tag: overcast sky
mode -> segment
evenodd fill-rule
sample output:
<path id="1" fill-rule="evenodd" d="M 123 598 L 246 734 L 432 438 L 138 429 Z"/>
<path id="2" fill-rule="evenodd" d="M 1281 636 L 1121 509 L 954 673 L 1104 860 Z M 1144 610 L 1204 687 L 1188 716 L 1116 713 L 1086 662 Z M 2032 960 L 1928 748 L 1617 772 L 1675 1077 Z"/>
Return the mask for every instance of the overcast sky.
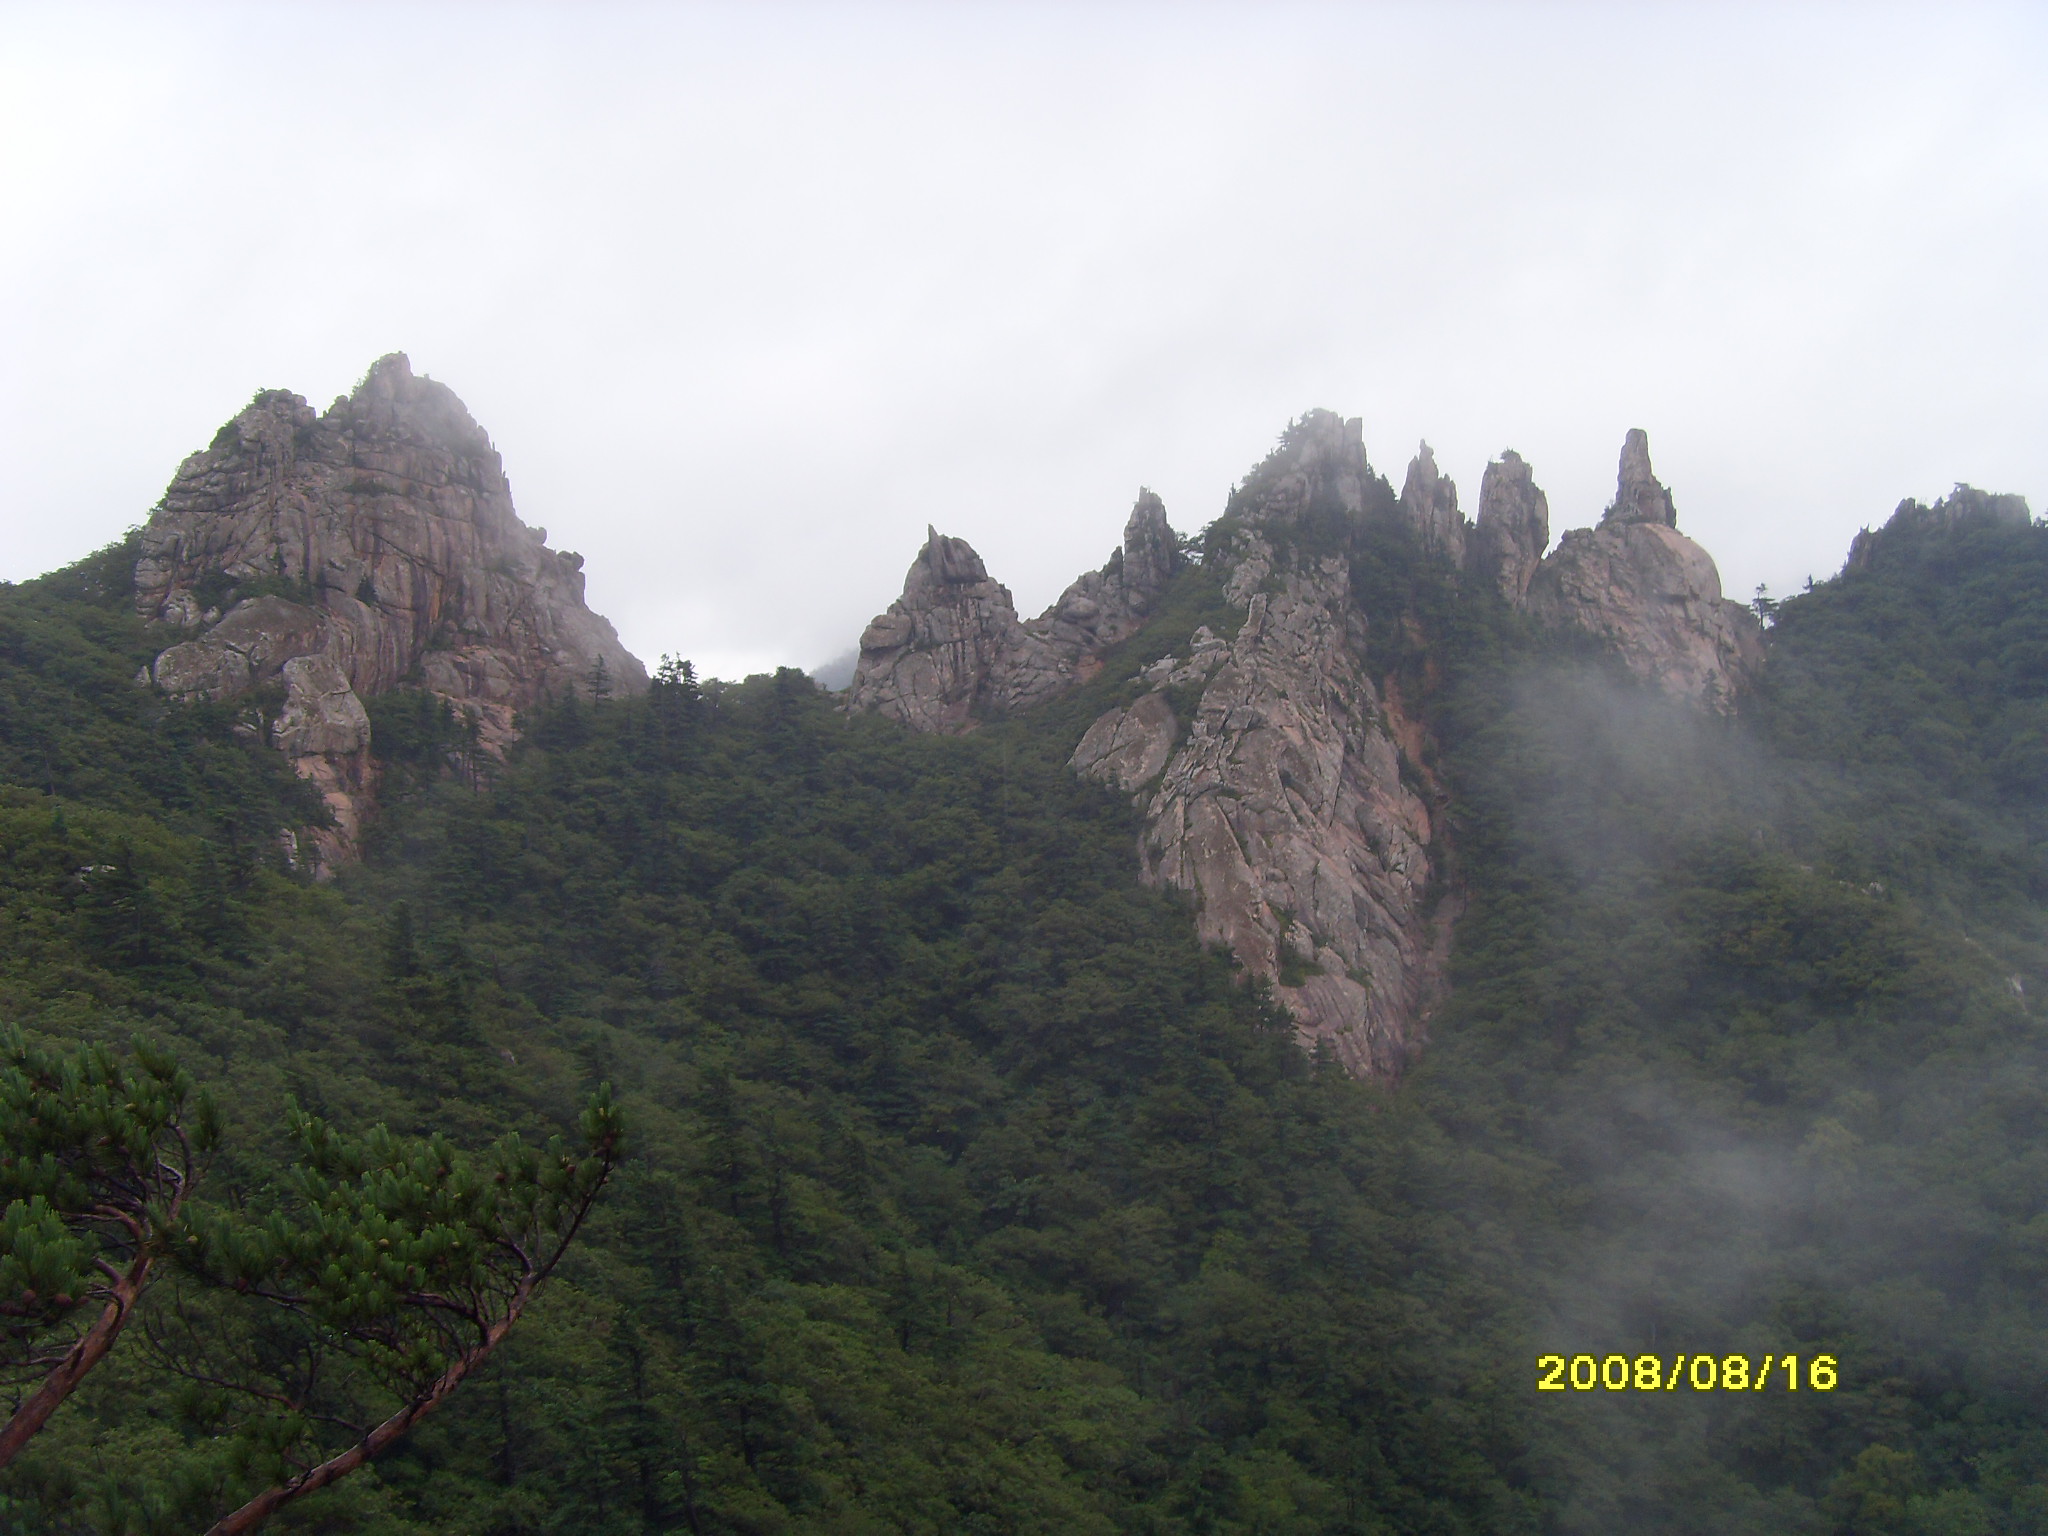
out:
<path id="1" fill-rule="evenodd" d="M 1200 527 L 1291 418 L 1316 405 L 1364 418 L 1368 455 L 1395 483 L 1424 435 L 1473 511 L 1484 462 L 1511 446 L 1530 460 L 1559 530 L 1598 518 L 1626 428 L 1644 426 L 1685 530 L 1716 554 L 1731 596 L 1833 573 L 1854 530 L 1961 480 L 2048 501 L 2048 8 L 1824 6 L 749 5 L 30 5 L 0 4 L 0 577 L 16 580 L 75 558 L 143 519 L 179 463 L 260 387 L 290 387 L 322 407 L 391 349 L 456 390 L 501 448 L 522 516 L 586 556 L 590 598 L 643 658 L 679 653 L 717 676 L 830 660 L 895 596 L 928 522 L 972 542 L 1030 615 L 1110 551 L 1140 484 L 1159 490 L 1177 528 Z"/>

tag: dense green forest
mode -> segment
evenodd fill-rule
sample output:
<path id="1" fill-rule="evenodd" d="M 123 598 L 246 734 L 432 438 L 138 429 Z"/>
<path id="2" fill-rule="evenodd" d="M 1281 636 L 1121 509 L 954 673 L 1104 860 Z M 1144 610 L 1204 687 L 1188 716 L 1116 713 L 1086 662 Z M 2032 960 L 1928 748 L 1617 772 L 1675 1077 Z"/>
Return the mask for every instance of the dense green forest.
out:
<path id="1" fill-rule="evenodd" d="M 2048 875 L 2048 529 L 1901 517 L 1845 573 L 1775 607 L 1767 674 L 1733 721 L 1670 705 L 1373 525 L 1346 535 L 1383 669 L 1409 671 L 1455 795 L 1456 985 L 1418 1067 L 1399 1085 L 1361 1085 L 1297 1049 L 1281 1013 L 1196 940 L 1182 905 L 1137 883 L 1131 806 L 1066 771 L 1071 746 L 1133 668 L 1226 614 L 1201 562 L 1093 685 L 1029 718 L 942 739 L 843 713 L 801 673 L 706 684 L 671 663 L 644 696 L 556 704 L 503 765 L 478 760 L 448 720 L 403 694 L 373 703 L 386 802 L 365 863 L 326 885 L 294 871 L 278 834 L 317 812 L 278 756 L 239 733 L 233 708 L 171 706 L 130 682 L 153 648 L 131 615 L 125 547 L 0 594 L 0 1019 L 47 1041 L 155 1042 L 214 1092 L 224 1124 L 200 1194 L 218 1212 L 263 1209 L 292 1155 L 287 1101 L 339 1127 L 484 1145 L 569 1131 L 596 1084 L 616 1085 L 631 1149 L 549 1288 L 479 1374 L 373 1467 L 284 1512 L 271 1528 L 370 1533 L 1589 1532 L 2048 1533 L 2048 1068 L 2038 1022 Z M 248 1412 L 172 1371 L 169 1327 L 136 1327 L 0 1482 L 0 1532 L 191 1532 L 237 1502 L 264 1467 Z M 1540 1353 L 1833 1356 L 1833 1392 L 1537 1392 Z M 143 1304 L 167 1320 L 209 1304 L 196 1276 L 169 1274 Z"/>

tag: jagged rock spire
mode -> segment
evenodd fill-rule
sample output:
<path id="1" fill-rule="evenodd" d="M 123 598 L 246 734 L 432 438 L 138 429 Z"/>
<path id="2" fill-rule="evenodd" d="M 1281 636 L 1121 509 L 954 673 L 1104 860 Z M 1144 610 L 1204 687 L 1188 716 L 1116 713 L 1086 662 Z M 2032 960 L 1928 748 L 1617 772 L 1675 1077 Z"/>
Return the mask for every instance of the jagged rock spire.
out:
<path id="1" fill-rule="evenodd" d="M 1399 501 L 1426 548 L 1444 554 L 1455 563 L 1462 563 L 1465 545 L 1466 523 L 1458 508 L 1456 483 L 1439 472 L 1430 445 L 1424 440 L 1409 465 Z"/>
<path id="2" fill-rule="evenodd" d="M 1120 544 L 1102 569 L 1079 577 L 1044 615 L 1020 623 L 1009 589 L 992 580 L 971 545 L 928 528 L 928 539 L 908 574 L 902 596 L 864 631 L 846 708 L 872 710 L 927 731 L 957 732 L 1044 701 L 1094 674 L 1102 652 L 1134 633 L 1181 569 L 1183 557 L 1159 496 L 1141 488 Z"/>
<path id="3" fill-rule="evenodd" d="M 1745 606 L 1723 598 L 1716 564 L 1706 550 L 1676 530 L 1672 497 L 1651 471 L 1646 434 L 1632 428 L 1622 450 L 1616 500 L 1596 528 L 1570 530 L 1543 561 L 1527 587 L 1526 604 L 1538 617 L 1579 629 L 1604 640 L 1633 672 L 1669 693 L 1729 712 L 1762 661 L 1762 641 L 1757 621 Z"/>
<path id="4" fill-rule="evenodd" d="M 1675 506 L 1669 491 L 1653 476 L 1646 434 L 1640 427 L 1627 431 L 1620 457 L 1616 499 L 1602 520 L 1623 523 L 1657 523 L 1676 528 Z"/>
<path id="5" fill-rule="evenodd" d="M 926 590 L 942 586 L 966 586 L 987 582 L 989 578 L 983 561 L 967 541 L 938 534 L 934 526 L 928 524 L 928 539 L 906 577 L 906 590 Z"/>
<path id="6" fill-rule="evenodd" d="M 1141 487 L 1122 534 L 1121 567 L 1124 588 L 1132 594 L 1145 593 L 1148 599 L 1163 591 L 1178 573 L 1184 563 L 1179 541 L 1168 522 L 1162 498 L 1149 489 Z"/>
<path id="7" fill-rule="evenodd" d="M 1546 496 L 1533 480 L 1531 469 L 1519 454 L 1509 448 L 1487 466 L 1482 479 L 1478 516 L 1468 548 L 1468 567 L 1483 580 L 1493 583 L 1509 602 L 1520 602 L 1549 542 L 1549 511 Z"/>

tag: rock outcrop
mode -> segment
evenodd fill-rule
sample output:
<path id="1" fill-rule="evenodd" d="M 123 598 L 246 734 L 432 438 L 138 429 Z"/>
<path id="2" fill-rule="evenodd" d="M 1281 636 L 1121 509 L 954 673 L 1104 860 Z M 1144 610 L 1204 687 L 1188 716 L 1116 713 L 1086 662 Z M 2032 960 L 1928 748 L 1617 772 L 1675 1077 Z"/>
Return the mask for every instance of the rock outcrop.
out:
<path id="1" fill-rule="evenodd" d="M 1019 621 L 1010 591 L 991 579 L 971 545 L 928 528 L 928 540 L 909 570 L 902 596 L 863 632 L 846 707 L 876 711 L 921 730 L 957 732 L 1044 701 L 1095 674 L 1103 652 L 1136 633 L 1184 561 L 1159 497 L 1142 489 L 1118 547 L 1102 569 L 1079 577 L 1044 614 L 1028 622 Z"/>
<path id="2" fill-rule="evenodd" d="M 1482 479 L 1478 514 L 1466 551 L 1466 565 L 1479 579 L 1494 586 L 1509 603 L 1520 603 L 1549 544 L 1549 514 L 1546 496 L 1535 484 L 1529 467 L 1514 450 L 1505 450 L 1499 459 L 1488 464 Z"/>
<path id="3" fill-rule="evenodd" d="M 1442 989 L 1452 902 L 1431 899 L 1439 838 L 1434 808 L 1410 786 L 1435 784 L 1418 752 L 1423 738 L 1393 689 L 1378 686 L 1361 665 L 1369 616 L 1357 610 L 1343 552 L 1320 552 L 1334 525 L 1356 531 L 1370 507 L 1388 511 L 1395 498 L 1366 462 L 1358 424 L 1318 411 L 1302 421 L 1233 501 L 1234 544 L 1226 556 L 1225 595 L 1245 615 L 1233 641 L 1196 646 L 1187 663 L 1168 657 L 1142 675 L 1155 691 L 1095 722 L 1073 757 L 1077 772 L 1141 793 L 1146 823 L 1140 847 L 1142 878 L 1192 895 L 1201 938 L 1227 947 L 1291 1011 L 1304 1045 L 1326 1044 L 1354 1074 L 1396 1073 L 1420 1041 L 1430 1007 Z M 1164 690 L 1199 681 L 1203 691 L 1182 740 Z"/>
<path id="4" fill-rule="evenodd" d="M 144 619 L 190 636 L 166 647 L 145 678 L 178 697 L 234 698 L 273 682 L 283 689 L 283 704 L 265 724 L 272 742 L 324 792 L 337 826 L 316 839 L 327 863 L 350 856 L 375 780 L 363 698 L 413 685 L 445 699 L 473 724 L 484 749 L 498 752 L 514 738 L 516 712 L 570 688 L 644 686 L 646 672 L 584 601 L 581 556 L 547 549 L 544 533 L 518 520 L 498 453 L 450 389 L 413 373 L 402 353 L 380 358 L 357 389 L 321 415 L 288 391 L 265 391 L 184 464 L 143 531 L 135 576 L 137 608 Z"/>
<path id="5" fill-rule="evenodd" d="M 1568 531 L 1530 577 L 1524 600 L 1532 613 L 1550 622 L 1577 628 L 1607 642 L 1632 672 L 1674 694 L 1728 713 L 1762 660 L 1762 629 L 1747 607 L 1723 598 L 1716 564 L 1704 549 L 1677 531 L 1673 498 L 1652 473 L 1645 434 L 1638 429 L 1629 431 L 1621 455 L 1616 499 L 1596 528 Z"/>
<path id="6" fill-rule="evenodd" d="M 1409 466 L 1400 501 L 1424 548 L 1447 557 L 1454 566 L 1465 560 L 1467 524 L 1459 509 L 1455 482 L 1440 474 L 1428 443 L 1424 441 Z"/>
<path id="7" fill-rule="evenodd" d="M 1200 628 L 1181 653 L 1150 657 L 1073 750 L 1073 770 L 1132 796 L 1145 815 L 1139 851 L 1143 879 L 1190 895 L 1200 937 L 1225 947 L 1290 1010 L 1304 1045 L 1327 1048 L 1354 1074 L 1393 1075 L 1418 1049 L 1445 983 L 1450 928 L 1460 904 L 1445 845 L 1447 794 L 1434 772 L 1430 735 L 1395 677 L 1371 673 L 1374 634 L 1416 634 L 1412 612 L 1367 612 L 1353 587 L 1353 556 L 1405 524 L 1425 553 L 1549 621 L 1598 635 L 1640 676 L 1717 708 L 1729 708 L 1761 655 L 1760 631 L 1746 609 L 1723 600 L 1712 558 L 1676 530 L 1674 501 L 1652 471 L 1645 434 L 1627 434 L 1614 502 L 1599 527 L 1571 532 L 1549 554 L 1549 505 L 1525 461 L 1508 451 L 1485 469 L 1476 524 L 1467 523 L 1426 442 L 1411 462 L 1399 497 L 1366 460 L 1360 422 L 1317 410 L 1291 426 L 1279 449 L 1246 479 L 1208 534 L 1205 561 L 1239 620 L 1227 638 Z M 1161 511 L 1142 497 L 1117 562 L 1078 581 L 1047 615 L 1025 624 L 967 546 L 932 533 L 899 601 L 865 633 L 849 707 L 879 709 L 924 730 L 955 730 L 1036 703 L 1084 680 L 1109 646 L 1138 631 L 1179 557 Z"/>
<path id="8" fill-rule="evenodd" d="M 1675 505 L 1669 492 L 1654 476 L 1648 450 L 1647 435 L 1641 428 L 1632 428 L 1626 434 L 1620 457 L 1616 499 L 1603 515 L 1603 523 L 1650 523 L 1675 528 L 1677 524 Z"/>

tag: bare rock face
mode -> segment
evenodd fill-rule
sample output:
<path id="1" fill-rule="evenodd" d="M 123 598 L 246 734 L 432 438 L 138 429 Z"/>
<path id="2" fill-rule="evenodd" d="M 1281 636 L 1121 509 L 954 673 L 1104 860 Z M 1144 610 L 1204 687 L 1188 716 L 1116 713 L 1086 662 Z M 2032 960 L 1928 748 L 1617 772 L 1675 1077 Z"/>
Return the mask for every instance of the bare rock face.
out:
<path id="1" fill-rule="evenodd" d="M 1084 735 L 1069 763 L 1082 776 L 1110 783 L 1128 792 L 1157 780 L 1171 757 L 1179 735 L 1179 725 L 1163 692 L 1153 691 L 1127 709 L 1114 709 L 1099 717 Z"/>
<path id="2" fill-rule="evenodd" d="M 1493 585 L 1510 603 L 1520 603 L 1549 543 L 1549 513 L 1546 495 L 1535 484 L 1529 467 L 1515 451 L 1505 450 L 1499 460 L 1488 463 L 1482 479 L 1478 515 L 1466 551 L 1466 565 L 1478 578 Z"/>
<path id="3" fill-rule="evenodd" d="M 1045 645 L 1024 634 L 1008 589 L 989 578 L 982 560 L 964 540 L 943 536 L 929 528 L 927 542 L 908 572 L 902 597 L 869 625 L 860 638 L 860 656 L 848 695 L 848 708 L 874 710 L 923 731 L 955 732 L 971 728 L 997 693 L 1010 687 L 1021 665 L 1034 674 L 1057 673 L 1056 660 Z"/>
<path id="4" fill-rule="evenodd" d="M 1762 631 L 1747 607 L 1723 599 L 1717 568 L 1708 552 L 1676 530 L 1672 498 L 1651 472 L 1645 433 L 1631 429 L 1622 452 L 1617 497 L 1598 528 L 1571 530 L 1542 562 L 1527 585 L 1526 601 L 1531 612 L 1549 621 L 1575 627 L 1608 642 L 1632 672 L 1676 695 L 1728 713 L 1762 661 Z"/>
<path id="5" fill-rule="evenodd" d="M 1616 500 L 1603 516 L 1603 522 L 1659 524 L 1675 528 L 1677 522 L 1674 504 L 1669 492 L 1653 475 L 1647 444 L 1647 435 L 1641 428 L 1631 428 L 1626 434 L 1620 460 Z"/>
<path id="6" fill-rule="evenodd" d="M 402 353 L 380 358 L 355 392 L 318 415 L 296 394 L 267 390 L 184 464 L 143 532 L 135 595 L 143 618 L 189 634 L 152 662 L 147 679 L 179 697 L 231 698 L 273 681 L 284 686 L 284 708 L 269 724 L 271 739 L 327 796 L 339 830 L 321 840 L 326 861 L 350 857 L 373 784 L 368 721 L 360 700 L 402 685 L 424 686 L 473 720 L 485 748 L 499 751 L 515 737 L 515 713 L 563 690 L 603 684 L 623 690 L 644 686 L 646 672 L 584 601 L 580 556 L 547 549 L 545 535 L 518 520 L 497 452 L 450 389 L 414 374 Z"/>
<path id="7" fill-rule="evenodd" d="M 1366 463 L 1356 422 L 1317 412 L 1296 427 L 1232 503 L 1238 525 L 1225 592 L 1245 616 L 1234 641 L 1202 647 L 1186 662 L 1169 656 L 1141 674 L 1156 690 L 1207 678 L 1187 736 L 1165 757 L 1176 722 L 1158 691 L 1096 721 L 1073 758 L 1077 772 L 1143 793 L 1142 875 L 1148 882 L 1191 893 L 1201 938 L 1227 947 L 1292 1013 L 1305 1046 L 1326 1043 L 1355 1074 L 1392 1074 L 1419 1045 L 1430 1008 L 1442 990 L 1453 903 L 1430 901 L 1438 840 L 1434 811 L 1409 785 L 1435 782 L 1419 754 L 1423 734 L 1392 691 L 1376 687 L 1360 666 L 1368 617 L 1356 609 L 1345 555 L 1319 552 L 1333 517 L 1356 523 L 1369 506 L 1394 500 Z M 1218 658 L 1190 677 L 1203 655 Z"/>
<path id="8" fill-rule="evenodd" d="M 1424 548 L 1444 555 L 1454 564 L 1462 564 L 1465 558 L 1467 526 L 1458 506 L 1455 482 L 1439 473 L 1432 451 L 1425 440 L 1409 466 L 1401 495 L 1401 506 L 1417 532 Z"/>
<path id="9" fill-rule="evenodd" d="M 1046 641 L 1083 681 L 1095 673 L 1101 653 L 1133 635 L 1150 615 L 1161 595 L 1186 563 L 1178 539 L 1168 523 L 1161 498 L 1142 488 L 1124 529 L 1122 543 L 1102 569 L 1079 576 L 1046 613 L 1024 625 L 1027 632 Z"/>
<path id="10" fill-rule="evenodd" d="M 922 730 L 956 732 L 1047 700 L 1099 671 L 1101 653 L 1136 632 L 1184 561 L 1158 496 L 1142 490 L 1125 528 L 1123 542 L 1102 569 L 1079 577 L 1046 613 L 1027 623 L 1019 621 L 1009 589 L 992 580 L 971 545 L 928 529 L 928 541 L 907 574 L 903 595 L 864 631 L 846 708 L 873 710 Z"/>
<path id="11" fill-rule="evenodd" d="M 1723 601 L 1713 560 L 1676 530 L 1671 494 L 1654 478 L 1643 433 L 1628 434 L 1614 504 L 1599 528 L 1571 532 L 1548 557 L 1549 508 L 1526 463 L 1510 451 L 1486 468 L 1477 523 L 1468 527 L 1426 444 L 1415 455 L 1398 498 L 1366 461 L 1359 421 L 1316 411 L 1291 426 L 1278 449 L 1238 488 L 1207 540 L 1225 601 L 1243 617 L 1230 639 L 1199 629 L 1183 654 L 1153 657 L 1130 680 L 1141 691 L 1092 723 L 1069 760 L 1077 773 L 1131 795 L 1145 816 L 1139 851 L 1143 879 L 1190 895 L 1200 937 L 1226 948 L 1289 1009 L 1304 1045 L 1328 1048 L 1355 1075 L 1394 1075 L 1421 1045 L 1446 983 L 1450 928 L 1460 904 L 1444 846 L 1448 794 L 1433 770 L 1429 732 L 1394 680 L 1367 671 L 1373 627 L 1410 624 L 1409 614 L 1365 612 L 1353 588 L 1352 556 L 1392 524 L 1412 526 L 1423 545 L 1542 617 L 1601 636 L 1643 677 L 1725 709 L 1761 655 L 1760 633 L 1746 609 Z M 899 602 L 865 634 L 853 707 L 880 708 L 926 730 L 966 729 L 984 711 L 1019 709 L 1081 679 L 1106 646 L 1138 631 L 1179 550 L 1142 497 L 1118 561 L 1076 583 L 1049 614 L 1025 624 L 965 547 L 932 537 Z"/>

